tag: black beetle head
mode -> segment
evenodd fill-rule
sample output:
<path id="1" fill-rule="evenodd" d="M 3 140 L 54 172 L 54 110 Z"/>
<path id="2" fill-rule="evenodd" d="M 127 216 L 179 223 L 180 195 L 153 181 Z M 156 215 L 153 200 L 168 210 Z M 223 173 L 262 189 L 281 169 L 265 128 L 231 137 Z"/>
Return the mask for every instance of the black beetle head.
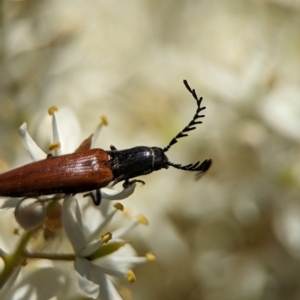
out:
<path id="1" fill-rule="evenodd" d="M 151 149 L 153 152 L 153 170 L 157 171 L 158 170 L 163 169 L 161 168 L 165 168 L 167 169 L 169 165 L 169 162 L 167 157 L 165 154 L 163 149 L 158 147 L 151 147 Z"/>

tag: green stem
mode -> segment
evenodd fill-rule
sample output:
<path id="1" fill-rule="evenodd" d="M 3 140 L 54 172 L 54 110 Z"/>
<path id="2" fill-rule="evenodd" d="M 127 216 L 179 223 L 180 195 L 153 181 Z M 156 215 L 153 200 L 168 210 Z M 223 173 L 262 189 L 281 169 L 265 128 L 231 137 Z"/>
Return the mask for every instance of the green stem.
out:
<path id="1" fill-rule="evenodd" d="M 5 265 L 4 269 L 1 275 L 0 276 L 0 289 L 1 289 L 10 276 L 14 271 L 24 260 L 24 253 L 27 243 L 30 238 L 32 231 L 28 231 L 23 235 L 14 253 L 11 254 L 6 257 L 2 257 L 4 261 Z"/>
<path id="2" fill-rule="evenodd" d="M 31 253 L 27 251 L 24 252 L 24 257 L 34 259 L 43 259 L 56 260 L 71 261 L 75 261 L 76 257 L 76 255 L 72 254 L 58 254 L 40 253 Z"/>

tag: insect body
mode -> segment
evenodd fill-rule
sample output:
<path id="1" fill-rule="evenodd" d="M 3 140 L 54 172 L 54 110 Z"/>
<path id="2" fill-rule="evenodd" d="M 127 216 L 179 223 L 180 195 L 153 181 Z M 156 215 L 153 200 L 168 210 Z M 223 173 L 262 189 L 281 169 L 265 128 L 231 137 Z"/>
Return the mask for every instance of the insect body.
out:
<path id="1" fill-rule="evenodd" d="M 153 172 L 171 166 L 178 169 L 203 173 L 207 171 L 211 165 L 212 159 L 204 160 L 202 163 L 198 162 L 184 166 L 170 162 L 165 154 L 177 141 L 177 139 L 187 136 L 187 132 L 195 129 L 195 125 L 203 123 L 197 119 L 205 117 L 199 113 L 206 108 L 201 106 L 202 97 L 198 99 L 197 95 L 194 89 L 192 90 L 185 79 L 184 84 L 188 90 L 193 96 L 197 102 L 197 110 L 191 122 L 179 133 L 171 141 L 168 146 L 164 148 L 140 146 L 123 150 L 117 150 L 113 145 L 109 151 L 98 149 L 90 149 L 90 139 L 85 140 L 78 149 L 74 153 L 58 156 L 49 155 L 46 159 L 31 163 L 1 174 L 0 175 L 0 196 L 21 197 L 31 197 L 61 193 L 66 194 L 73 194 L 86 192 L 85 196 L 92 196 L 95 205 L 99 205 L 101 201 L 101 196 L 100 189 L 111 183 L 115 184 L 124 180 L 123 186 L 127 187 L 136 182 L 144 183 L 143 181 L 133 178 Z M 90 191 L 97 190 L 96 197 Z"/>

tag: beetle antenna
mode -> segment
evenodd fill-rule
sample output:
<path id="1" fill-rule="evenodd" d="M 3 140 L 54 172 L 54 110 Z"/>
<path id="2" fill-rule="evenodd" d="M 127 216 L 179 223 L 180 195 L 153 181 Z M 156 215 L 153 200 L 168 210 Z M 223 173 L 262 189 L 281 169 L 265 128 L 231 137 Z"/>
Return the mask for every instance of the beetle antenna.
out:
<path id="1" fill-rule="evenodd" d="M 212 161 L 211 159 L 207 159 L 200 163 L 200 161 L 196 162 L 197 163 L 190 164 L 183 166 L 181 164 L 177 164 L 170 162 L 168 162 L 168 165 L 181 170 L 190 171 L 197 171 L 201 173 L 203 173 L 207 171 L 210 167 L 212 163 Z M 197 177 L 199 175 L 198 173 Z"/>
<path id="2" fill-rule="evenodd" d="M 193 118 L 186 127 L 173 138 L 168 145 L 162 150 L 166 153 L 174 144 L 178 142 L 178 139 L 184 137 L 188 136 L 187 132 L 195 129 L 197 124 L 201 124 L 203 122 L 197 119 L 202 118 L 206 115 L 200 115 L 199 113 L 207 107 L 201 107 L 202 97 L 198 98 L 195 89 L 191 89 L 191 88 L 188 83 L 187 80 L 183 80 L 183 82 L 188 91 L 192 94 L 197 103 L 197 109 L 195 114 Z M 194 164 L 186 165 L 188 166 L 175 165 L 177 164 L 172 165 L 173 167 L 185 170 L 192 171 L 196 171 L 198 170 L 193 170 L 193 168 L 201 167 L 205 161 L 199 166 L 198 165 L 200 162 Z"/>

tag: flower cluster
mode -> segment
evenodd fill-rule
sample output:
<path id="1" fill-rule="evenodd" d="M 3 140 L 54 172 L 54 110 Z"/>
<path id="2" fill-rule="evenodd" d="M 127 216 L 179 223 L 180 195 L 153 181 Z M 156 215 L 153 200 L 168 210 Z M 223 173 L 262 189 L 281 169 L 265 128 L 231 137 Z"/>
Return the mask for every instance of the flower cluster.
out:
<path id="1" fill-rule="evenodd" d="M 137 256 L 135 250 L 123 237 L 139 224 L 147 225 L 148 221 L 144 216 L 139 215 L 127 224 L 109 232 L 107 228 L 118 213 L 124 211 L 123 205 L 119 203 L 112 204 L 111 200 L 121 200 L 131 195 L 135 189 L 135 183 L 119 192 L 109 187 L 100 190 L 102 202 L 100 206 L 87 205 L 88 198 L 84 198 L 80 195 L 55 195 L 23 199 L 15 206 L 15 217 L 20 226 L 27 231 L 21 236 L 21 240 L 12 253 L 8 254 L 1 249 L 1 256 L 4 262 L 4 268 L 0 277 L 0 283 L 3 288 L 0 292 L 0 296 L 15 295 L 25 290 L 30 294 L 40 295 L 41 289 L 45 289 L 45 285 L 40 286 L 34 278 L 34 273 L 20 280 L 20 266 L 30 259 L 47 259 L 51 261 L 74 261 L 72 276 L 76 276 L 79 289 L 85 296 L 100 299 L 122 299 L 110 277 L 125 278 L 130 282 L 135 282 L 135 276 L 132 269 L 135 265 L 155 259 L 151 252 L 142 257 Z M 37 242 L 31 243 L 32 238 L 43 228 L 43 240 L 47 239 L 45 233 L 49 228 L 54 232 L 63 229 L 69 242 L 62 250 L 62 254 L 56 253 L 52 254 L 43 252 L 36 252 Z M 65 126 L 60 127 L 57 117 L 57 107 L 51 107 L 48 112 L 52 117 L 53 139 L 49 149 L 54 156 L 63 154 L 62 147 L 63 142 L 60 137 L 61 130 L 66 130 Z M 26 122 L 19 128 L 19 133 L 25 146 L 34 161 L 43 159 L 48 155 L 41 150 L 28 133 Z M 91 137 L 87 140 L 91 147 L 99 135 L 102 127 L 107 124 L 107 119 L 102 117 L 101 122 Z M 63 289 L 60 281 L 56 284 L 52 284 L 50 293 L 59 294 Z M 63 253 L 66 248 L 73 249 L 72 254 Z M 19 279 L 17 287 L 11 288 L 15 283 L 15 278 Z M 41 269 L 37 268 L 35 274 L 40 273 Z M 59 274 L 66 279 L 66 273 Z M 77 149 L 75 144 L 72 149 Z M 40 275 L 35 278 L 40 280 Z M 46 275 L 45 280 L 49 280 Z M 76 118 L 72 119 L 77 122 Z"/>

